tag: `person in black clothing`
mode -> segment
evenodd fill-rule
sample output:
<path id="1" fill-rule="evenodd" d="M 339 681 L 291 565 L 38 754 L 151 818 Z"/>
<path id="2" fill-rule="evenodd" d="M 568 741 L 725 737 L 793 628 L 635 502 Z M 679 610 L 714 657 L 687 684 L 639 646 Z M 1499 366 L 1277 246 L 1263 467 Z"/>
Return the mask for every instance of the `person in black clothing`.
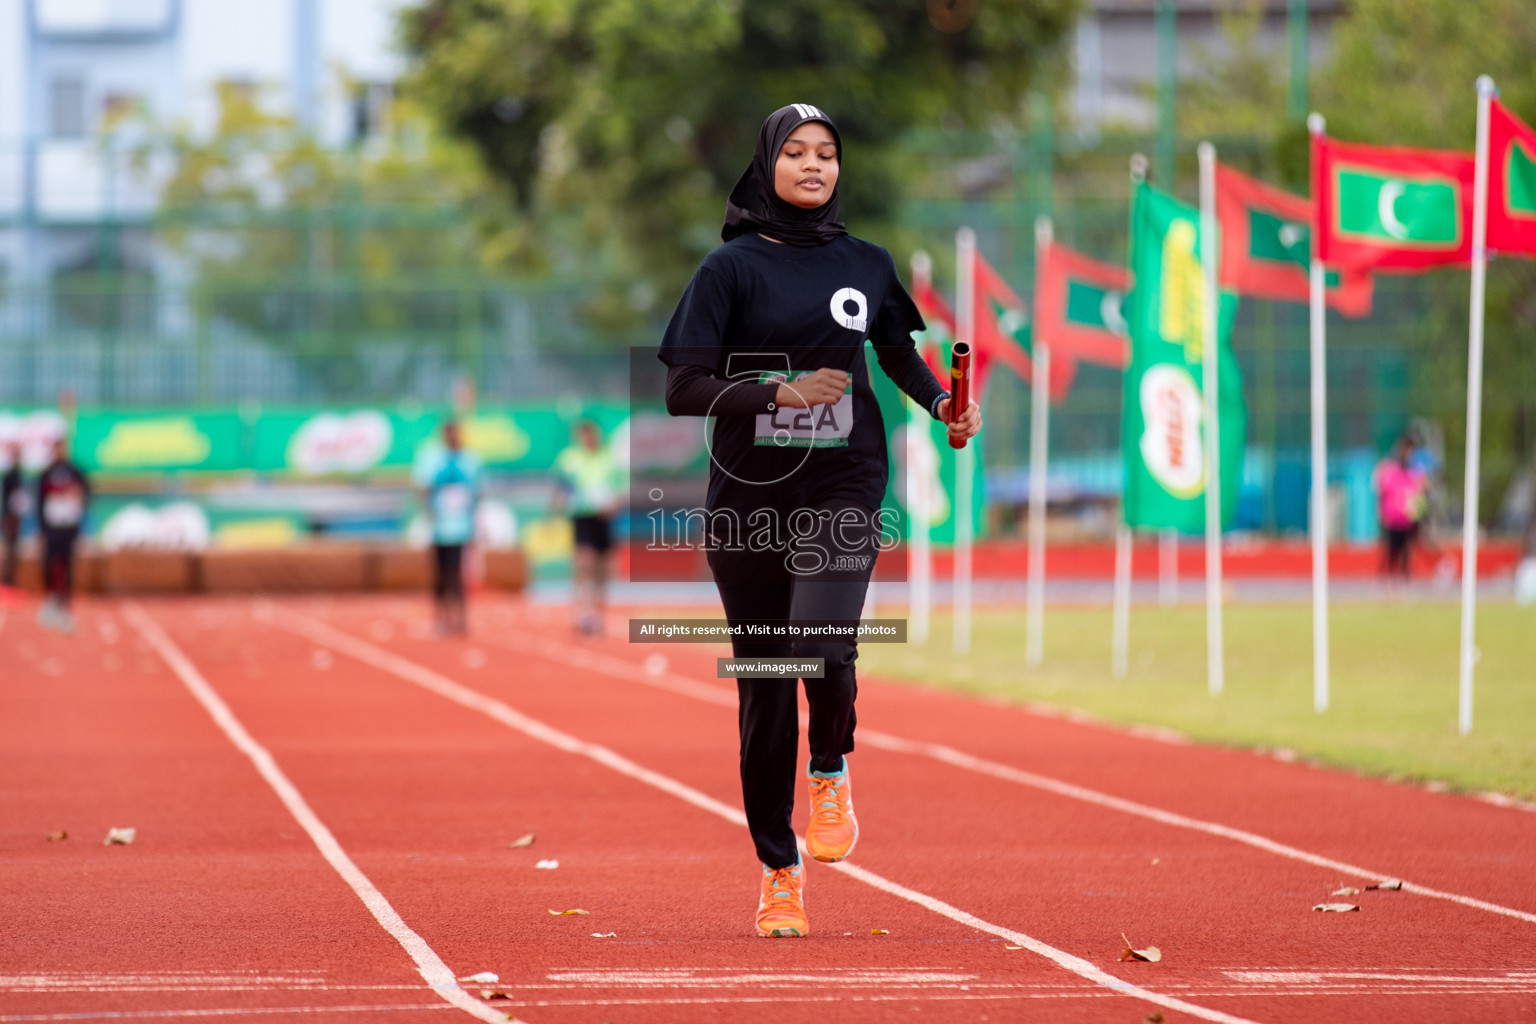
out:
<path id="1" fill-rule="evenodd" d="M 89 484 L 83 472 L 69 459 L 66 442 L 62 438 L 55 441 L 51 460 L 38 477 L 36 501 L 39 527 L 43 541 L 43 572 L 46 596 L 39 614 L 39 622 L 67 633 L 74 629 L 70 608 L 73 586 L 74 552 L 90 496 Z"/>
<path id="2" fill-rule="evenodd" d="M 806 103 L 775 110 L 761 127 L 752 163 L 729 195 L 721 245 L 706 257 L 679 302 L 658 354 L 667 367 L 667 408 L 672 415 L 714 416 L 707 503 L 707 556 L 732 632 L 736 658 L 786 657 L 821 660 L 824 676 L 805 675 L 809 720 L 811 816 L 805 845 L 814 858 L 830 862 L 846 858 L 857 839 L 846 756 L 854 748 L 857 640 L 837 638 L 762 640 L 737 631 L 763 620 L 799 624 L 857 623 L 884 531 L 878 515 L 889 477 L 885 434 L 863 350 L 868 340 L 884 373 L 937 419 L 949 420 L 948 394 L 917 353 L 910 334 L 925 327 L 886 249 L 851 236 L 840 219 L 837 185 L 843 156 L 838 132 L 827 114 Z M 802 897 L 804 875 L 792 826 L 799 735 L 794 679 L 740 677 L 738 681 L 741 778 L 746 816 L 763 871 L 756 929 L 763 936 L 802 936 L 808 932 Z M 973 402 L 949 427 L 956 438 L 970 438 L 981 428 L 980 411 Z"/>
<path id="3" fill-rule="evenodd" d="M 6 469 L 0 480 L 0 543 L 5 548 L 0 558 L 0 586 L 15 587 L 20 529 L 27 509 L 28 497 L 22 478 L 22 450 L 20 444 L 12 443 L 8 446 Z"/>

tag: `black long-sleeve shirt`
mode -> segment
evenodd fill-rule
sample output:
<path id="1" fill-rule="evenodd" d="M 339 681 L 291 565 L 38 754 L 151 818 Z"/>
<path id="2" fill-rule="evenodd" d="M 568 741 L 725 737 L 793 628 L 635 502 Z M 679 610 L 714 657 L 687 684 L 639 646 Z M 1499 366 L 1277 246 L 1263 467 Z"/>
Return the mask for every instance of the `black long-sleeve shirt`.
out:
<path id="1" fill-rule="evenodd" d="M 40 529 L 46 534 L 66 534 L 80 530 L 91 493 L 89 483 L 84 473 L 69 460 L 54 461 L 38 476 L 36 505 Z"/>
<path id="2" fill-rule="evenodd" d="M 715 415 L 708 505 L 747 511 L 755 506 L 804 507 L 839 497 L 876 509 L 881 504 L 889 477 L 885 430 L 862 351 L 866 339 L 875 350 L 879 366 L 900 388 L 933 414 L 945 390 L 917 353 L 910 334 L 925 325 L 900 281 L 890 254 L 877 245 L 846 235 L 814 248 L 780 245 L 755 235 L 742 235 L 716 249 L 704 261 L 677 306 L 658 355 L 669 367 L 666 404 L 673 415 Z M 807 410 L 775 408 L 777 385 L 826 366 L 847 371 L 852 379 L 845 400 Z"/>

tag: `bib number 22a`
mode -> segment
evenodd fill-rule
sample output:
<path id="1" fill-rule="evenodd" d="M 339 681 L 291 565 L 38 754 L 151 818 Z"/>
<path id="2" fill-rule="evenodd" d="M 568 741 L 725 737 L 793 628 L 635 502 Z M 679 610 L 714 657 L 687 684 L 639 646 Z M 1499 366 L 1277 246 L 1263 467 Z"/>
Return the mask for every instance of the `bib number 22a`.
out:
<path id="1" fill-rule="evenodd" d="M 853 399 L 851 382 L 838 401 L 807 408 L 779 407 L 768 413 L 760 413 L 756 417 L 755 445 L 777 447 L 846 447 L 853 424 Z M 759 383 L 791 383 L 809 376 L 814 371 L 797 371 L 787 376 L 782 373 L 764 373 Z"/>

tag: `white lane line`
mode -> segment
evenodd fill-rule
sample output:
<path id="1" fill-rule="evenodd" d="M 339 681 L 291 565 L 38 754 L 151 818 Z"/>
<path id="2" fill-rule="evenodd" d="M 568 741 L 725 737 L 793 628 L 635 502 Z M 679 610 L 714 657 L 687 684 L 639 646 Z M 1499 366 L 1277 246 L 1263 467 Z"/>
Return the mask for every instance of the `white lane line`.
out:
<path id="1" fill-rule="evenodd" d="M 427 668 L 316 620 L 284 617 L 272 619 L 276 624 L 461 705 L 480 712 L 516 730 L 566 752 L 590 758 L 618 772 L 662 790 L 734 824 L 746 827 L 745 813 L 683 783 L 642 766 L 605 747 L 582 740 L 528 716 L 499 701 Z M 1018 931 L 995 925 L 945 902 L 889 880 L 870 871 L 844 862 L 827 866 L 882 891 L 918 905 L 949 919 L 1024 947 L 1082 977 L 1115 992 L 1221 1024 L 1250 1024 L 1254 1022 L 1140 987 L 1111 975 L 1089 962 Z"/>
<path id="2" fill-rule="evenodd" d="M 362 1012 L 386 1013 L 437 1010 L 448 1010 L 454 1008 L 442 1003 L 426 1004 L 268 1007 L 249 1007 L 171 1010 L 76 1012 L 33 1014 L 0 1014 L 0 1022 L 55 1021 L 141 1018 L 232 1016 L 258 1015 Z M 497 1020 L 506 1020 L 505 1015 L 498 1015 Z"/>
<path id="3" fill-rule="evenodd" d="M 1396 874 L 1368 869 L 1285 844 L 1253 832 L 1180 814 L 971 755 L 943 744 L 911 740 L 861 726 L 858 732 L 859 741 L 880 749 L 930 758 L 950 765 L 1173 826 L 1235 841 L 1273 854 L 1370 881 L 1398 878 Z M 552 643 L 528 641 L 520 637 L 490 643 L 593 671 L 734 709 L 737 697 L 722 688 L 670 673 L 648 674 L 641 665 L 614 656 L 588 651 L 565 651 Z M 1536 924 L 1536 914 L 1403 880 L 1403 890 Z"/>
<path id="4" fill-rule="evenodd" d="M 925 756 L 951 765 L 1173 826 L 1227 839 L 1287 858 L 1372 881 L 1399 877 L 1390 873 L 1368 869 L 1294 847 L 1252 832 L 1168 811 L 971 755 L 942 744 L 908 740 L 875 730 L 860 730 L 860 739 L 883 749 Z M 1403 890 L 1536 924 L 1536 914 L 1479 899 L 1404 881 Z"/>
<path id="5" fill-rule="evenodd" d="M 253 738 L 185 654 L 136 603 L 126 604 L 123 617 L 169 666 L 233 744 L 251 760 L 255 768 L 314 843 L 323 857 L 352 889 L 384 929 L 402 946 L 432 990 L 448 1003 L 484 1021 L 505 1024 L 509 1017 L 483 1004 L 460 987 L 453 973 L 430 946 L 404 922 L 380 891 L 354 863 L 266 749 Z"/>

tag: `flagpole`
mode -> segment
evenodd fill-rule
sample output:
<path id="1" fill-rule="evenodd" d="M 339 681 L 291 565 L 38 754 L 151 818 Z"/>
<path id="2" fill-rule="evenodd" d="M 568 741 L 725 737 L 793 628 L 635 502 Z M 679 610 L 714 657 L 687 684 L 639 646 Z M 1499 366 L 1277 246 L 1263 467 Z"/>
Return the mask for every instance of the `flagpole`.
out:
<path id="1" fill-rule="evenodd" d="M 1126 521 L 1126 494 L 1123 488 L 1119 520 L 1115 536 L 1115 559 L 1112 604 L 1112 676 L 1123 679 L 1128 673 L 1128 644 L 1132 565 L 1132 532 Z M 1134 202 L 1135 188 L 1145 180 L 1147 172 L 1147 158 L 1138 152 L 1130 159 L 1130 178 Z M 1128 478 L 1123 484 L 1124 489 L 1130 487 Z M 1122 446 L 1126 443 L 1122 436 Z"/>
<path id="2" fill-rule="evenodd" d="M 1463 529 L 1462 601 L 1458 727 L 1462 736 L 1471 732 L 1473 713 L 1473 677 L 1475 653 L 1475 620 L 1480 470 L 1480 440 L 1483 364 L 1483 350 L 1489 162 L 1489 122 L 1491 101 L 1497 93 L 1493 80 L 1485 74 L 1477 79 L 1477 115 L 1473 217 L 1468 382 Z"/>
<path id="3" fill-rule="evenodd" d="M 1118 679 L 1125 678 L 1128 672 L 1128 641 L 1132 567 L 1132 532 L 1130 527 L 1122 522 L 1117 527 L 1115 541 L 1115 570 L 1112 605 L 1112 675 Z"/>
<path id="4" fill-rule="evenodd" d="M 1205 528 L 1208 667 L 1208 688 L 1212 696 L 1221 695 L 1224 686 L 1222 598 L 1220 461 L 1217 339 L 1218 335 L 1217 255 L 1218 251 L 1215 206 L 1215 149 L 1209 142 L 1202 142 L 1198 148 L 1200 184 L 1200 245 L 1203 283 L 1202 292 L 1202 387 L 1205 406 L 1206 520 Z"/>
<path id="5" fill-rule="evenodd" d="M 912 454 L 922 448 L 917 431 L 927 438 L 929 414 L 908 400 L 907 487 L 910 536 L 909 626 L 908 639 L 911 644 L 927 644 L 930 628 L 932 563 L 930 536 L 928 480 L 924 478 L 925 468 L 917 466 Z M 922 287 L 931 287 L 932 260 L 925 251 L 918 250 L 910 257 L 914 293 Z"/>
<path id="6" fill-rule="evenodd" d="M 1173 529 L 1163 529 L 1159 535 L 1159 604 L 1164 607 L 1175 606 L 1178 602 L 1178 585 L 1179 581 L 1178 560 L 1178 532 Z"/>
<path id="7" fill-rule="evenodd" d="M 1037 328 L 1034 338 L 1031 389 L 1031 421 L 1028 514 L 1028 564 L 1025 667 L 1038 667 L 1043 661 L 1044 591 L 1045 573 L 1045 526 L 1049 417 L 1049 381 L 1051 352 L 1048 340 L 1042 337 Z M 1053 240 L 1052 222 L 1049 216 L 1041 215 L 1035 220 L 1036 248 L 1035 261 L 1037 282 Z"/>
<path id="8" fill-rule="evenodd" d="M 971 639 L 972 527 L 975 443 L 969 443 L 956 451 L 955 469 L 956 516 L 954 549 L 953 650 L 956 655 L 968 655 Z M 975 271 L 976 237 L 972 228 L 962 227 L 956 233 L 957 265 L 956 340 L 974 345 L 975 311 Z"/>
<path id="9" fill-rule="evenodd" d="M 1309 269 L 1311 448 L 1310 528 L 1312 555 L 1314 659 L 1314 710 L 1320 713 L 1328 709 L 1330 701 L 1328 517 L 1327 510 L 1326 331 L 1326 282 L 1324 265 L 1316 255 L 1319 218 L 1326 214 L 1317 205 L 1322 199 L 1314 194 L 1313 245 Z M 1306 121 L 1310 135 L 1320 140 L 1325 130 L 1325 120 L 1320 113 L 1311 113 Z"/>

